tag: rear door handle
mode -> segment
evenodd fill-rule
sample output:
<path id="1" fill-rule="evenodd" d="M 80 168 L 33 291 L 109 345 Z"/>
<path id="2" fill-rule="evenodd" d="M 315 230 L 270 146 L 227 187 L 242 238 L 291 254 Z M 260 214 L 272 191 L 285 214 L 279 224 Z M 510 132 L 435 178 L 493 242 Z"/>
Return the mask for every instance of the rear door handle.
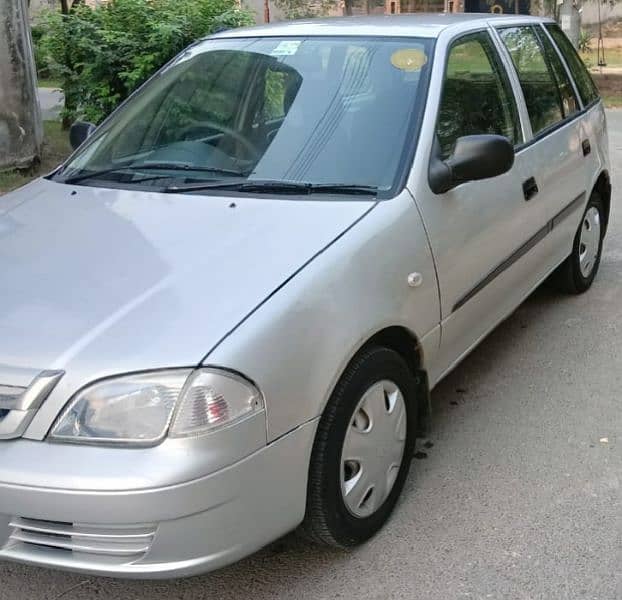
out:
<path id="1" fill-rule="evenodd" d="M 534 177 L 531 177 L 523 182 L 523 191 L 525 200 L 528 201 L 532 198 L 537 194 L 539 190 L 536 181 Z"/>
<path id="2" fill-rule="evenodd" d="M 582 147 L 583 155 L 586 156 L 590 154 L 591 150 L 591 145 L 589 139 L 586 139 L 582 141 Z"/>

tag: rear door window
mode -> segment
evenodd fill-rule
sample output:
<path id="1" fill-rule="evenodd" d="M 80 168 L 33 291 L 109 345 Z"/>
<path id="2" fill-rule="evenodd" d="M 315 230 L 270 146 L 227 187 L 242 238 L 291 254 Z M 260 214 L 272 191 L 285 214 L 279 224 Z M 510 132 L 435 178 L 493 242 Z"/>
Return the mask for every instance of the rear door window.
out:
<path id="1" fill-rule="evenodd" d="M 462 136 L 478 134 L 498 134 L 507 137 L 514 145 L 522 142 L 516 105 L 507 74 L 488 34 L 482 32 L 462 37 L 450 47 L 443 87 L 437 129 L 437 135 L 441 148 L 441 157 L 446 158 L 452 153 L 457 139 Z"/>
<path id="2" fill-rule="evenodd" d="M 509 53 L 519 78 L 534 136 L 564 119 L 564 113 L 562 99 L 553 69 L 545 57 L 544 50 L 532 26 L 504 27 L 499 30 L 499 34 Z"/>
<path id="3" fill-rule="evenodd" d="M 569 117 L 576 113 L 580 110 L 578 99 L 576 95 L 570 78 L 555 48 L 550 40 L 543 30 L 539 27 L 535 29 L 544 49 L 545 55 L 552 69 L 559 90 L 564 117 Z"/>
<path id="4" fill-rule="evenodd" d="M 565 59 L 572 74 L 584 105 L 587 105 L 598 99 L 599 96 L 597 88 L 585 65 L 567 37 L 557 24 L 553 23 L 545 24 L 546 29 L 551 35 Z"/>

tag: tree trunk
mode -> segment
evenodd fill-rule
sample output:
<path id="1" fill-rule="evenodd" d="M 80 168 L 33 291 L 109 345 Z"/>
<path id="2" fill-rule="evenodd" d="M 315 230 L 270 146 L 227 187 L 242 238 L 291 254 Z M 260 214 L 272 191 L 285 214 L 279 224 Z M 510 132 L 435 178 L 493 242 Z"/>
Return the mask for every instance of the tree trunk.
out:
<path id="1" fill-rule="evenodd" d="M 580 36 L 581 18 L 580 13 L 572 0 L 564 0 L 559 9 L 560 22 L 561 28 L 571 41 L 576 49 L 578 46 Z"/>
<path id="2" fill-rule="evenodd" d="M 39 158 L 42 140 L 42 125 L 37 93 L 37 84 L 36 75 L 26 0 L 0 1 L 0 171 L 15 167 L 26 168 L 30 166 Z"/>

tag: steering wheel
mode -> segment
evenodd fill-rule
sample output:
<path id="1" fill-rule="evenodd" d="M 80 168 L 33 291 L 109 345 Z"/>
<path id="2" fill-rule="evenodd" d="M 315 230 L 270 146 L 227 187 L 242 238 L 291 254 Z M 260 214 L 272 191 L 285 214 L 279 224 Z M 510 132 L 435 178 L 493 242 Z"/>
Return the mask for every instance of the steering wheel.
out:
<path id="1" fill-rule="evenodd" d="M 207 129 L 214 130 L 232 137 L 244 147 L 250 153 L 252 158 L 257 159 L 261 156 L 262 152 L 249 140 L 239 132 L 229 126 L 209 120 L 201 120 L 189 125 L 182 129 L 182 137 L 189 131 L 199 129 Z M 204 141 L 208 138 L 204 138 L 200 141 Z"/>

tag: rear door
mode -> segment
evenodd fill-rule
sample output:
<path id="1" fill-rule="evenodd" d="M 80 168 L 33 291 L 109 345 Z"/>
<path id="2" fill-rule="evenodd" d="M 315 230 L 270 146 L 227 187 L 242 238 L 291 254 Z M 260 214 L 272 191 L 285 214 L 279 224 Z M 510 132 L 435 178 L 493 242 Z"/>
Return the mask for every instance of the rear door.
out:
<path id="1" fill-rule="evenodd" d="M 583 185 L 589 195 L 595 184 L 595 181 L 601 172 L 607 168 L 608 160 L 608 145 L 605 112 L 596 86 L 583 62 L 569 40 L 556 23 L 547 23 L 544 27 L 573 80 L 583 107 L 579 125 L 582 156 L 584 181 Z M 558 250 L 561 255 L 568 253 L 567 235 L 573 236 L 578 221 L 573 219 L 568 221 L 565 227 L 565 234 L 560 231 L 561 236 L 559 240 L 560 246 Z"/>
<path id="2" fill-rule="evenodd" d="M 541 205 L 546 210 L 548 229 L 546 244 L 549 250 L 547 261 L 551 268 L 560 263 L 571 251 L 574 233 L 586 202 L 585 161 L 582 145 L 581 124 L 582 107 L 575 88 L 564 65 L 541 24 L 523 25 L 498 27 L 497 32 L 514 66 L 521 88 L 531 128 L 531 137 L 520 151 L 523 157 L 524 181 L 529 182 L 532 192 L 526 199 L 530 203 Z"/>

